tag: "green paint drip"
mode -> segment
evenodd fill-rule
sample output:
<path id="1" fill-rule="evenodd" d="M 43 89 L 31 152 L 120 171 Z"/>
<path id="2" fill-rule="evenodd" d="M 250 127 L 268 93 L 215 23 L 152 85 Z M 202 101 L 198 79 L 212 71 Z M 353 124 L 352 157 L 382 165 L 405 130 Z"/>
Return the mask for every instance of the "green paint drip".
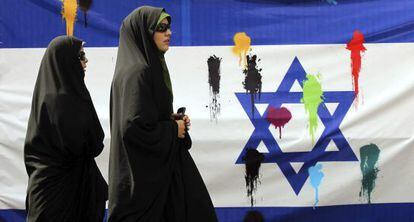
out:
<path id="1" fill-rule="evenodd" d="M 360 148 L 360 166 L 363 177 L 361 182 L 362 182 L 361 190 L 359 194 L 360 198 L 362 195 L 368 199 L 368 203 L 371 203 L 371 194 L 373 190 L 375 187 L 375 181 L 377 177 L 377 174 L 379 171 L 377 167 L 377 163 L 379 158 L 380 151 L 378 147 L 374 144 L 370 144 L 364 146 Z"/>
<path id="2" fill-rule="evenodd" d="M 305 109 L 309 116 L 309 131 L 312 138 L 312 143 L 314 143 L 314 135 L 316 130 L 318 126 L 318 115 L 317 113 L 319 105 L 323 102 L 323 93 L 320 81 L 319 82 L 320 76 L 320 74 L 316 75 L 307 74 L 306 76 L 306 80 L 303 81 L 303 97 L 300 101 L 305 104 Z"/>

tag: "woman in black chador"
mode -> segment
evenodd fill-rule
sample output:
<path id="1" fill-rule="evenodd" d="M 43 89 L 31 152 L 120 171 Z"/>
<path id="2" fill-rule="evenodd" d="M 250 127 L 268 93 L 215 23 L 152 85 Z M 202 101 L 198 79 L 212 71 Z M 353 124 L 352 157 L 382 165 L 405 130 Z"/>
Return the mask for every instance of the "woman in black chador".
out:
<path id="1" fill-rule="evenodd" d="M 102 152 L 104 135 L 90 96 L 84 82 L 84 70 L 87 60 L 82 46 L 83 42 L 77 38 L 65 36 L 60 36 L 51 41 L 43 57 L 39 71 L 34 91 L 31 110 L 24 148 L 24 156 L 26 168 L 29 177 L 26 201 L 27 218 L 29 222 L 36 221 L 42 222 L 47 221 L 72 222 L 77 221 L 94 222 L 103 220 L 107 195 L 107 185 L 98 168 L 94 159 Z"/>
<path id="2" fill-rule="evenodd" d="M 188 151 L 191 146 L 191 139 L 185 129 L 190 123 L 188 116 L 181 120 L 177 120 L 177 114 L 173 114 L 173 99 L 171 83 L 167 67 L 164 58 L 164 53 L 168 50 L 171 34 L 170 27 L 171 17 L 162 9 L 145 6 L 137 9 L 124 19 L 121 27 L 117 61 L 111 91 L 111 145 L 109 171 L 109 222 L 213 222 L 217 221 L 213 205 L 203 181 Z"/>

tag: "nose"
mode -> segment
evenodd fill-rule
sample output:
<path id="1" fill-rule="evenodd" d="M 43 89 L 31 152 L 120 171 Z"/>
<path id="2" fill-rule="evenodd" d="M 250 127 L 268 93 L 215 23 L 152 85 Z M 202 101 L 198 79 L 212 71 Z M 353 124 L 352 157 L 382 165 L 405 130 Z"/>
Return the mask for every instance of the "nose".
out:
<path id="1" fill-rule="evenodd" d="M 166 34 L 167 36 L 171 36 L 172 32 L 171 29 L 167 29 Z"/>

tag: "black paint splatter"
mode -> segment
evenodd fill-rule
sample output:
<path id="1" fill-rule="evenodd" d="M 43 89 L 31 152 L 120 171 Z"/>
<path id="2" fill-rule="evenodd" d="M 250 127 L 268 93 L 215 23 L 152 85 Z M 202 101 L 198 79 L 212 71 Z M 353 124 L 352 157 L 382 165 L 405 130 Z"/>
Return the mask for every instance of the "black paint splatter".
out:
<path id="1" fill-rule="evenodd" d="M 254 117 L 254 99 L 257 93 L 259 94 L 259 100 L 260 98 L 262 86 L 262 80 L 261 82 L 262 77 L 260 73 L 263 69 L 258 69 L 257 64 L 260 60 L 259 58 L 257 61 L 257 56 L 255 55 L 252 56 L 248 55 L 246 56 L 247 64 L 247 65 L 243 72 L 245 75 L 245 80 L 243 83 L 244 89 L 246 89 L 246 93 L 250 93 L 251 94 L 252 112 L 252 117 Z"/>
<path id="2" fill-rule="evenodd" d="M 220 65 L 222 58 L 216 57 L 218 56 L 212 55 L 207 61 L 209 73 L 208 81 L 210 86 L 210 95 L 211 99 L 210 106 L 210 119 L 212 120 L 216 120 L 217 122 L 217 118 L 220 113 L 221 104 L 218 102 L 220 87 Z"/>
<path id="3" fill-rule="evenodd" d="M 247 149 L 247 151 L 244 157 L 242 158 L 245 163 L 245 179 L 247 191 L 247 196 L 250 197 L 251 205 L 252 207 L 254 204 L 254 199 L 253 194 L 257 189 L 257 185 L 258 181 L 260 184 L 259 174 L 259 170 L 262 162 L 264 158 L 264 155 L 256 150 L 257 149 Z"/>
<path id="4" fill-rule="evenodd" d="M 248 211 L 245 217 L 244 218 L 243 222 L 264 222 L 264 216 L 258 211 L 252 210 L 254 211 Z"/>
<path id="5" fill-rule="evenodd" d="M 87 26 L 87 12 L 90 8 L 92 4 L 92 0 L 79 0 L 79 6 L 82 11 L 83 11 L 84 15 L 84 22 L 86 28 Z"/>

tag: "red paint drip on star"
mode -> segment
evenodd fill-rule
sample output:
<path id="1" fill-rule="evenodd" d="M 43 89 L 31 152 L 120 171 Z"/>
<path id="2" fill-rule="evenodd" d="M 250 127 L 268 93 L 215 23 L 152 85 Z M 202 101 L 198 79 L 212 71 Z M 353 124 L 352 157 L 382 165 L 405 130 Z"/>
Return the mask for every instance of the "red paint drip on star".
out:
<path id="1" fill-rule="evenodd" d="M 360 31 L 356 30 L 353 35 L 353 37 L 348 43 L 346 48 L 351 51 L 351 64 L 353 80 L 353 85 L 354 89 L 355 97 L 358 97 L 359 91 L 359 75 L 361 68 L 361 52 L 365 52 L 366 49 L 363 44 L 364 42 L 364 36 Z"/>
<path id="2" fill-rule="evenodd" d="M 275 126 L 275 128 L 279 128 L 279 137 L 281 140 L 281 128 L 284 127 L 285 124 L 289 122 L 292 117 L 291 113 L 287 108 L 283 107 L 279 108 L 275 108 L 271 106 L 269 106 L 268 111 L 266 118 L 271 124 Z"/>

